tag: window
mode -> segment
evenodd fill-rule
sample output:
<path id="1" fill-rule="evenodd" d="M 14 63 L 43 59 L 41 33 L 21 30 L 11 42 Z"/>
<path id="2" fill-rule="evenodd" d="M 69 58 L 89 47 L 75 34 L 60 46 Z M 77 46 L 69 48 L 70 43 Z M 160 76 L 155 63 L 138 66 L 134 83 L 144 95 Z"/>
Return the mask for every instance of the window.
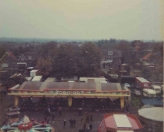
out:
<path id="1" fill-rule="evenodd" d="M 148 84 L 144 84 L 144 87 L 148 87 Z"/>
<path id="2" fill-rule="evenodd" d="M 32 58 L 32 56 L 28 56 L 28 59 L 31 60 Z"/>
<path id="3" fill-rule="evenodd" d="M 108 51 L 108 55 L 113 55 L 113 51 Z"/>
<path id="4" fill-rule="evenodd" d="M 8 64 L 7 63 L 3 63 L 2 66 L 3 67 L 8 67 Z"/>
<path id="5" fill-rule="evenodd" d="M 21 59 L 22 60 L 24 60 L 23 56 Z"/>

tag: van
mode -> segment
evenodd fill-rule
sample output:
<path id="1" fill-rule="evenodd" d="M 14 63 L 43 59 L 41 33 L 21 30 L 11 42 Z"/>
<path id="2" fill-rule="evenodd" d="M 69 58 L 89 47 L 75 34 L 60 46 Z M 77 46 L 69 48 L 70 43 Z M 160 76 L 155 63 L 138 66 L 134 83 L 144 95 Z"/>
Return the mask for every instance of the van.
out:
<path id="1" fill-rule="evenodd" d="M 157 85 L 151 85 L 151 89 L 152 89 L 157 92 L 155 93 L 157 94 L 161 93 L 161 87 Z"/>
<path id="2" fill-rule="evenodd" d="M 156 97 L 156 91 L 155 91 L 151 89 L 143 89 L 143 96 L 148 97 Z"/>

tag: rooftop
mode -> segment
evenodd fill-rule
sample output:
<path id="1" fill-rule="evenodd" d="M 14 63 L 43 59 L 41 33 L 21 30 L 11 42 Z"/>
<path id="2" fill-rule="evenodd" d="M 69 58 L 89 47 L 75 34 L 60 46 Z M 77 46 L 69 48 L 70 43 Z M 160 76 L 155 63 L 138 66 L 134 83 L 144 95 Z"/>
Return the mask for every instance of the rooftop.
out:
<path id="1" fill-rule="evenodd" d="M 140 116 L 150 120 L 163 122 L 164 121 L 163 116 L 164 108 L 162 107 L 152 107 L 150 108 L 142 108 L 138 110 L 138 112 Z"/>
<path id="2" fill-rule="evenodd" d="M 104 114 L 104 120 L 107 131 L 108 129 L 111 130 L 109 129 L 120 130 L 131 130 L 131 131 L 136 129 L 140 129 L 144 127 L 142 125 L 136 116 L 132 114 L 116 113 L 107 113 L 109 114 Z"/>
<path id="3" fill-rule="evenodd" d="M 149 81 L 142 77 L 136 77 L 136 79 L 142 82 L 146 82 L 149 83 Z"/>
<path id="4" fill-rule="evenodd" d="M 129 90 L 123 90 L 121 89 L 121 85 L 118 83 L 107 83 L 89 82 L 51 82 L 47 81 L 43 82 L 36 82 L 26 81 L 18 88 L 10 88 L 11 93 L 10 91 L 9 95 L 15 95 L 24 96 L 22 95 L 29 96 L 34 96 L 38 95 L 43 96 L 50 96 L 50 95 L 54 97 L 59 95 L 64 97 L 68 95 L 72 95 L 81 96 L 83 95 L 87 97 L 91 96 L 96 97 L 103 97 L 114 96 L 112 97 L 121 96 L 129 96 L 130 92 Z"/>

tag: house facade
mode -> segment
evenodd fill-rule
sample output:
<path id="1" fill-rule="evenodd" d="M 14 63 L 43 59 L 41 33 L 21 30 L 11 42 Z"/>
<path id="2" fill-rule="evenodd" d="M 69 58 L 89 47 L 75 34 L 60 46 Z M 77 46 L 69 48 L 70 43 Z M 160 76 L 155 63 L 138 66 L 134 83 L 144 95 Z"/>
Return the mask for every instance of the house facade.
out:
<path id="1" fill-rule="evenodd" d="M 0 67 L 1 71 L 7 71 L 9 75 L 11 75 L 17 71 L 17 65 L 16 61 L 17 63 L 17 58 L 15 56 L 12 52 L 6 52 L 2 57 L 0 60 Z"/>
<path id="2" fill-rule="evenodd" d="M 35 65 L 36 58 L 36 54 L 33 52 L 27 52 L 23 54 L 18 58 L 17 63 L 19 69 L 21 69 L 27 67 L 34 67 Z"/>
<path id="3" fill-rule="evenodd" d="M 122 58 L 122 52 L 118 50 L 106 49 L 102 49 L 103 58 L 102 59 L 101 63 L 101 67 L 107 69 L 105 68 L 109 69 L 109 68 L 118 70 L 121 64 Z"/>

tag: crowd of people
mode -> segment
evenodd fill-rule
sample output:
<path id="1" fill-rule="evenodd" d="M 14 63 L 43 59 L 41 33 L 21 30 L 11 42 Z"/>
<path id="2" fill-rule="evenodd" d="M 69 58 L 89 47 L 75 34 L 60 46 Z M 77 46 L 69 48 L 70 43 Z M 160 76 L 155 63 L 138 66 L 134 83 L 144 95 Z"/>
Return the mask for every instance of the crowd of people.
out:
<path id="1" fill-rule="evenodd" d="M 104 99 L 94 98 L 76 98 L 77 99 L 73 99 L 72 106 L 71 108 L 77 109 L 80 108 L 84 108 L 90 110 L 90 109 L 95 110 L 108 109 L 120 109 L 120 99 L 116 99 L 112 100 L 108 98 Z M 33 99 L 23 100 L 20 106 L 22 110 L 23 109 L 29 109 L 27 110 L 37 109 L 43 109 L 48 106 L 52 109 L 53 106 L 56 109 L 60 106 L 64 108 L 67 108 L 68 106 L 68 102 L 67 98 L 63 98 L 55 99 L 54 100 L 47 98 L 43 97 L 38 99 L 40 100 L 34 103 Z"/>
<path id="2" fill-rule="evenodd" d="M 92 113 L 85 112 L 85 115 L 83 119 L 82 116 L 82 108 L 79 108 L 79 115 L 78 119 L 80 119 L 80 124 L 84 123 L 82 127 L 79 130 L 79 132 L 91 132 L 93 127 L 92 124 L 93 120 L 93 116 Z M 51 121 L 54 122 L 55 120 L 55 113 L 56 113 L 60 116 L 62 116 L 62 107 L 59 106 L 57 109 L 57 111 L 49 106 L 45 109 L 44 113 L 45 117 L 45 122 L 48 123 Z M 75 128 L 76 126 L 77 120 L 74 118 L 70 118 L 67 123 L 67 119 L 64 118 L 63 123 L 63 128 L 66 128 L 64 127 L 69 126 L 71 128 Z M 67 125 L 68 123 L 69 125 Z M 88 123 L 88 127 L 87 125 Z M 52 119 L 49 119 L 50 118 Z"/>

